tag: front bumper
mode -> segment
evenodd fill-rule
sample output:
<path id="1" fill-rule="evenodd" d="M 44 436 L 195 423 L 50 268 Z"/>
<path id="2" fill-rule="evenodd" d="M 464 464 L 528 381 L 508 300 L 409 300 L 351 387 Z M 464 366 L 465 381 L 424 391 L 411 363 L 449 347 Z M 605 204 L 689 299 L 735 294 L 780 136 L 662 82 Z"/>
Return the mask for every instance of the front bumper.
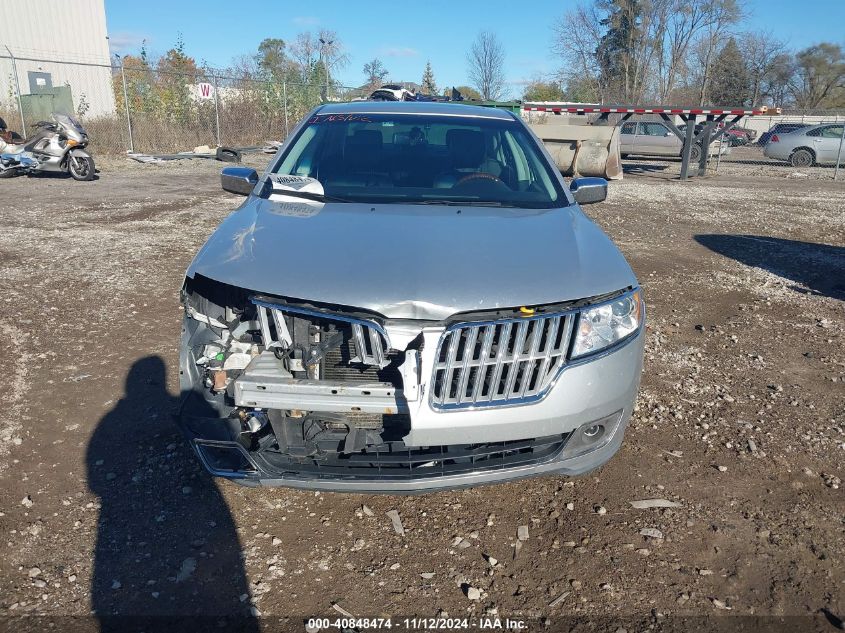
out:
<path id="1" fill-rule="evenodd" d="M 181 425 L 206 468 L 215 475 L 229 478 L 248 486 L 286 486 L 295 488 L 374 493 L 413 493 L 474 486 L 542 475 L 578 475 L 598 468 L 611 458 L 619 448 L 635 402 L 642 366 L 644 332 L 642 328 L 638 333 L 611 351 L 567 366 L 541 401 L 518 406 L 449 411 L 436 411 L 428 405 L 427 399 L 420 399 L 410 430 L 403 440 L 408 447 L 473 446 L 482 443 L 521 441 L 527 438 L 561 437 L 559 449 L 544 453 L 541 458 L 514 465 L 503 459 L 500 467 L 468 467 L 457 473 L 433 472 L 428 476 L 425 470 L 409 470 L 406 476 L 371 470 L 362 475 L 347 473 L 296 472 L 293 468 L 281 473 L 231 439 L 226 420 L 192 418 L 183 405 L 180 414 Z M 618 416 L 611 436 L 599 448 L 573 457 L 568 456 L 566 445 L 578 429 L 611 416 Z M 216 468 L 209 457 L 211 451 L 228 450 L 241 466 L 225 470 Z"/>
<path id="2" fill-rule="evenodd" d="M 233 476 L 212 470 L 201 455 L 201 460 L 212 474 L 231 479 L 241 485 L 252 487 L 288 487 L 302 489 L 354 493 L 383 494 L 415 494 L 498 483 L 545 475 L 577 476 L 595 470 L 608 462 L 620 448 L 630 412 L 624 412 L 622 420 L 611 442 L 599 449 L 580 456 L 567 459 L 557 459 L 536 465 L 447 476 L 403 480 L 323 478 L 305 477 L 294 474 L 279 476 L 260 471 L 241 476 Z"/>

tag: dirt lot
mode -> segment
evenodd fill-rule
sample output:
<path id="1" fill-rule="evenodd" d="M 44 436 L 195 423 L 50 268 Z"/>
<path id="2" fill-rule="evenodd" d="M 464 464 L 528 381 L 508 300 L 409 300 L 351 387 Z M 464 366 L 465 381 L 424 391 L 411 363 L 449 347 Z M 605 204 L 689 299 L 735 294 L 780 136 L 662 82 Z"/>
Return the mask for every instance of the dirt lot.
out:
<path id="1" fill-rule="evenodd" d="M 0 415 L 0 613 L 7 615 L 249 615 L 290 617 L 268 621 L 301 632 L 305 616 L 338 616 L 334 603 L 357 617 L 495 615 L 525 620 L 533 630 L 629 630 L 765 626 L 765 630 L 833 631 L 845 611 L 845 504 L 841 482 L 845 452 L 845 183 L 779 178 L 712 178 L 679 184 L 644 168 L 611 187 L 610 201 L 586 209 L 622 247 L 644 287 L 649 312 L 646 366 L 639 404 L 622 451 L 603 469 L 581 479 L 547 478 L 464 491 L 405 497 L 319 494 L 279 489 L 246 489 L 206 477 L 169 419 L 177 391 L 178 290 L 191 255 L 238 200 L 218 189 L 218 164 L 128 165 L 104 162 L 99 180 L 85 184 L 58 178 L 21 178 L 0 183 L 0 341 L 7 383 Z M 630 501 L 657 498 L 676 501 L 676 509 L 634 509 Z M 406 533 L 398 536 L 385 512 L 398 510 Z M 529 538 L 516 548 L 518 526 L 528 526 Z M 736 617 L 789 616 L 783 621 Z M 480 590 L 480 600 L 467 599 L 469 589 Z"/>

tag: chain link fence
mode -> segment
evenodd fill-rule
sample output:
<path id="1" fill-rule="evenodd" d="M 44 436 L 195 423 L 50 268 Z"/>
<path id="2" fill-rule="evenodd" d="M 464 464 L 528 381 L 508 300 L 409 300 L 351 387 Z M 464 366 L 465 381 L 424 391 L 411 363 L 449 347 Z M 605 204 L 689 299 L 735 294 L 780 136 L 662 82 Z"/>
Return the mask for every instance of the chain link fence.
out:
<path id="1" fill-rule="evenodd" d="M 260 146 L 269 141 L 281 141 L 310 109 L 325 101 L 343 101 L 365 98 L 367 92 L 330 82 L 326 84 L 266 81 L 230 75 L 210 68 L 199 69 L 195 72 L 172 72 L 137 65 L 76 63 L 0 55 L 0 114 L 11 129 L 25 137 L 37 121 L 48 120 L 52 111 L 73 114 L 82 122 L 90 137 L 92 151 L 103 153 L 167 153 L 189 151 L 200 145 L 240 147 Z"/>
<path id="2" fill-rule="evenodd" d="M 53 111 L 77 115 L 90 135 L 92 152 L 115 154 L 130 151 L 158 154 L 189 151 L 198 146 L 254 147 L 281 140 L 311 108 L 324 101 L 345 101 L 366 98 L 366 91 L 335 84 L 265 81 L 204 67 L 190 72 L 168 71 L 141 65 L 79 63 L 0 54 L 0 115 L 11 129 L 26 137 L 36 122 L 48 119 Z M 705 172 L 742 176 L 765 176 L 845 180 L 845 110 L 833 111 L 787 112 L 775 115 L 743 117 L 710 148 Z M 670 177 L 680 174 L 682 142 L 669 126 L 656 116 L 636 115 L 625 121 L 610 120 L 619 126 L 623 164 L 627 173 L 658 173 Z M 699 173 L 694 146 L 689 174 Z M 683 130 L 683 120 L 672 121 Z M 697 129 L 707 121 L 698 120 Z"/>

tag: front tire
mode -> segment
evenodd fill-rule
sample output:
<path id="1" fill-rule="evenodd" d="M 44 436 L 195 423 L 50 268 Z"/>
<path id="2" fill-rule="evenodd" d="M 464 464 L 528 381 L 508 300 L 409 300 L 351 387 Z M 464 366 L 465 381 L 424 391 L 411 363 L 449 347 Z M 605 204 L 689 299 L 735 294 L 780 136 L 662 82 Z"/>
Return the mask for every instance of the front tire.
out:
<path id="1" fill-rule="evenodd" d="M 803 168 L 812 167 L 815 162 L 815 158 L 812 152 L 806 149 L 798 149 L 792 153 L 789 159 L 791 166 L 798 168 Z"/>
<path id="2" fill-rule="evenodd" d="M 89 181 L 93 179 L 95 174 L 95 166 L 93 158 L 89 156 L 77 156 L 71 155 L 68 159 L 68 171 L 73 179 L 80 181 Z"/>

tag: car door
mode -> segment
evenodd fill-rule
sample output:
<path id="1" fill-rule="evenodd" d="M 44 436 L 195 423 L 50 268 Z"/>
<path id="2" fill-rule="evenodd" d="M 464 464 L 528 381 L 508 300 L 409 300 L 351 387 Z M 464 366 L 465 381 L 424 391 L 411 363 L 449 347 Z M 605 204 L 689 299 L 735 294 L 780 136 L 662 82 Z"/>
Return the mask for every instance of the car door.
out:
<path id="1" fill-rule="evenodd" d="M 642 145 L 647 148 L 647 153 L 664 156 L 675 156 L 680 155 L 681 143 L 677 136 L 666 127 L 663 123 L 657 122 L 640 122 L 641 133 L 638 137 L 638 143 L 642 137 Z"/>
<path id="2" fill-rule="evenodd" d="M 620 152 L 626 154 L 635 153 L 636 123 L 629 121 L 622 124 L 620 132 Z"/>
<path id="3" fill-rule="evenodd" d="M 819 134 L 813 137 L 813 148 L 816 152 L 817 162 L 832 163 L 836 161 L 843 130 L 843 124 L 822 126 L 813 131 Z"/>

